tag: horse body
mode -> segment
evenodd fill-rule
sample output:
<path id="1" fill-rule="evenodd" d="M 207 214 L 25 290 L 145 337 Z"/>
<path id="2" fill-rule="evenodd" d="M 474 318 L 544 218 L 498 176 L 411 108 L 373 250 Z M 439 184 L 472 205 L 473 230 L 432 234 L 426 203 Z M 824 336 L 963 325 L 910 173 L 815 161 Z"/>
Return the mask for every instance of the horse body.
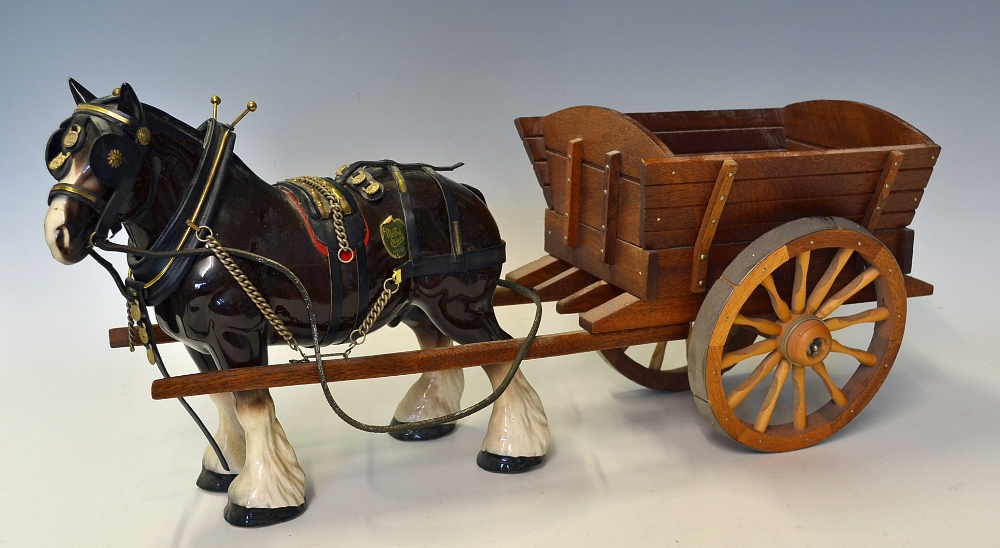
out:
<path id="1" fill-rule="evenodd" d="M 53 189 L 45 224 L 46 239 L 56 259 L 68 264 L 81 260 L 89 250 L 95 229 L 121 222 L 136 249 L 150 249 L 169 229 L 200 167 L 204 134 L 139 101 L 126 83 L 117 96 L 99 99 L 71 80 L 71 88 L 78 105 L 95 105 L 143 124 L 145 139 L 130 125 L 121 126 L 79 108 L 61 135 L 66 166 L 55 170 L 57 146 L 49 144 L 50 169 L 60 182 Z M 407 212 L 389 192 L 378 202 L 353 201 L 364 222 L 364 242 L 353 241 L 358 268 L 330 261 L 337 248 L 327 249 L 316 240 L 302 204 L 292 193 L 264 183 L 233 154 L 219 180 L 222 188 L 209 226 L 224 246 L 250 251 L 282 263 L 299 277 L 311 296 L 321 336 L 340 342 L 358 325 L 401 260 L 391 256 L 376 225 L 388 216 L 403 217 Z M 211 396 L 219 411 L 218 443 L 231 467 L 227 471 L 211 448 L 206 450 L 198 486 L 211 490 L 229 490 L 225 518 L 234 525 L 257 526 L 292 519 L 305 509 L 305 476 L 277 418 L 267 389 Z M 186 345 L 200 371 L 267 365 L 267 346 L 283 342 L 219 259 L 206 255 L 193 260 L 169 294 L 155 302 L 154 312 L 162 328 Z M 492 264 L 466 270 L 415 276 L 403 282 L 372 328 L 403 322 L 415 331 L 421 349 L 508 338 L 497 322 L 490 302 L 502 265 Z M 495 405 L 478 463 L 490 471 L 519 471 L 539 464 L 548 444 L 547 423 L 537 396 L 520 372 Z M 414 422 L 447 414 L 458 409 L 464 380 L 462 370 L 422 374 L 397 407 L 393 422 Z M 447 208 L 431 174 L 416 173 L 408 182 L 415 226 L 419 227 L 421 249 L 430 254 L 447 254 L 452 242 Z M 301 345 L 312 344 L 308 308 L 290 280 L 260 264 L 243 262 L 240 266 Z M 114 186 L 131 188 L 126 200 L 115 197 L 115 190 L 98 177 L 104 160 L 104 135 L 133 136 L 144 147 L 133 187 L 114 181 Z M 502 244 L 496 225 L 479 196 L 454 183 L 455 208 L 462 223 L 461 249 L 472 251 Z M 441 427 L 395 436 L 404 439 L 426 439 L 451 431 Z M 494 388 L 500 383 L 510 364 L 484 367 Z M 76 127 L 82 125 L 85 142 L 68 147 L 65 135 Z M 106 214 L 92 205 L 95 199 L 121 208 Z M 118 138 L 128 168 L 128 143 Z"/>

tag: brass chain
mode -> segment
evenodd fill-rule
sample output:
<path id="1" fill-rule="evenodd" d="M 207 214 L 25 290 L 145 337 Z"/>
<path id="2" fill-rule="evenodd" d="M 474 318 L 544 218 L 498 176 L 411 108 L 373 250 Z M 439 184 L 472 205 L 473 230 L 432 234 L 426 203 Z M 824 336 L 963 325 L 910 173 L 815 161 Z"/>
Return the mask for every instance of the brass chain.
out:
<path id="1" fill-rule="evenodd" d="M 346 353 L 349 354 L 354 347 L 364 343 L 368 333 L 393 295 L 400 289 L 402 279 L 400 270 L 396 269 L 391 277 L 385 280 L 383 284 L 383 290 L 379 297 L 359 327 L 352 331 L 349 337 L 350 346 Z"/>
<path id="2" fill-rule="evenodd" d="M 350 247 L 344 223 L 344 212 L 338 196 L 329 188 L 329 183 L 320 177 L 312 176 L 300 176 L 287 179 L 291 182 L 306 185 L 318 192 L 321 196 L 327 200 L 329 209 L 332 211 L 333 222 L 340 252 L 338 256 L 342 262 L 350 262 L 354 257 L 354 252 Z"/>
<path id="3" fill-rule="evenodd" d="M 209 227 L 196 225 L 188 220 L 187 226 L 195 231 L 196 238 L 207 246 L 233 277 L 251 300 L 275 330 L 293 350 L 302 352 L 292 334 L 241 269 L 235 262 L 230 255 L 220 244 Z"/>

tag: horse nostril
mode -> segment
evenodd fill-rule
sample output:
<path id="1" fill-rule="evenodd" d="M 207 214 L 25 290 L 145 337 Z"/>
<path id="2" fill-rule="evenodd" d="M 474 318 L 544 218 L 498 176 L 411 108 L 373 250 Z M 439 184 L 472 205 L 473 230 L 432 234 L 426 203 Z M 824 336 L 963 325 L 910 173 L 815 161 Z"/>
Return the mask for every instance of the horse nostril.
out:
<path id="1" fill-rule="evenodd" d="M 64 225 L 56 228 L 55 231 L 55 242 L 59 251 L 66 255 L 70 254 L 72 250 L 71 240 L 69 230 Z"/>

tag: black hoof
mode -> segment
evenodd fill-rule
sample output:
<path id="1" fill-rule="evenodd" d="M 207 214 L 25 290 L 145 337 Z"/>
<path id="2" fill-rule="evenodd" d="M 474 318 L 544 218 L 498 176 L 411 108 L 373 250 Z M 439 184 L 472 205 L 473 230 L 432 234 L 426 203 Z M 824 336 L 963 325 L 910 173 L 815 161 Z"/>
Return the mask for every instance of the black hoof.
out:
<path id="1" fill-rule="evenodd" d="M 232 525 L 239 527 L 259 527 L 272 525 L 296 518 L 304 512 L 305 505 L 275 508 L 248 508 L 228 502 L 224 512 L 224 519 Z"/>
<path id="2" fill-rule="evenodd" d="M 398 432 L 390 432 L 389 435 L 398 440 L 407 441 L 423 441 L 436 439 L 452 433 L 456 427 L 456 423 L 446 423 L 441 425 Z M 406 424 L 393 418 L 390 425 Z"/>
<path id="3" fill-rule="evenodd" d="M 195 484 L 201 489 L 212 492 L 227 492 L 230 485 L 238 474 L 222 474 L 211 471 L 203 467 L 201 472 Z"/>
<path id="4" fill-rule="evenodd" d="M 542 463 L 544 456 L 516 457 L 496 455 L 482 450 L 478 455 L 476 461 L 478 466 L 486 471 L 498 473 L 517 473 L 524 472 Z"/>

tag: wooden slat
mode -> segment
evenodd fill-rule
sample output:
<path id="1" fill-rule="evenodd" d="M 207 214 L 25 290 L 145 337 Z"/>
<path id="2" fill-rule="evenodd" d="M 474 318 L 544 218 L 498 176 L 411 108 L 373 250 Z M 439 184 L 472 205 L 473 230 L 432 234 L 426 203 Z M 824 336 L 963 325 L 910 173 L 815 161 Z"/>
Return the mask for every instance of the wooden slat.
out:
<path id="1" fill-rule="evenodd" d="M 836 198 L 812 198 L 777 200 L 761 202 L 745 202 L 731 203 L 726 206 L 726 214 L 723 223 L 734 225 L 793 220 L 798 218 L 812 216 L 838 216 L 847 218 L 856 217 L 863 218 L 871 199 L 871 194 L 844 195 Z M 650 210 L 646 210 L 646 223 L 643 228 L 647 233 L 665 230 L 681 230 L 700 225 L 704 212 L 704 207 L 693 206 Z M 885 207 L 885 213 L 900 213 L 914 210 L 923 194 L 922 191 L 896 192 L 890 196 Z M 644 247 L 651 248 L 647 240 Z"/>
<path id="2" fill-rule="evenodd" d="M 604 226 L 607 197 L 604 193 L 606 189 L 605 161 L 598 166 L 587 163 L 581 165 L 579 205 L 580 222 L 597 230 Z M 619 171 L 619 215 L 638 214 L 640 209 L 638 180 L 621 177 Z M 554 211 L 561 213 L 567 213 L 569 209 L 570 199 L 565 190 L 565 185 L 559 184 L 554 186 Z M 639 227 L 637 223 L 627 224 L 619 217 L 619 237 L 635 245 L 639 242 Z M 567 168 L 566 159 L 555 153 L 550 153 L 549 167 L 553 173 L 564 173 Z"/>
<path id="3" fill-rule="evenodd" d="M 603 261 L 609 265 L 614 263 L 615 242 L 618 236 L 619 186 L 621 163 L 621 155 L 619 151 L 615 150 L 606 154 L 604 190 L 605 199 L 604 216 L 604 221 L 601 227 L 603 234 Z"/>
<path id="4" fill-rule="evenodd" d="M 515 119 L 515 125 L 529 158 L 533 165 L 533 169 L 537 180 L 542 190 L 547 207 L 552 208 L 552 195 L 547 170 L 544 166 L 545 161 L 542 117 L 522 117 Z"/>
<path id="5" fill-rule="evenodd" d="M 792 138 L 785 135 L 786 149 L 790 151 L 807 150 L 818 150 L 827 149 L 830 147 L 824 147 L 813 143 L 809 143 Z"/>
<path id="6" fill-rule="evenodd" d="M 714 240 L 715 244 L 749 242 L 788 221 L 772 221 L 759 223 L 727 225 L 724 221 L 717 231 Z M 678 247 L 693 246 L 697 237 L 697 231 L 693 229 L 674 230 L 650 232 L 646 234 L 646 249 L 664 249 Z M 913 220 L 915 211 L 898 213 L 885 213 L 880 219 L 877 230 L 888 230 L 906 228 Z M 863 219 L 861 215 L 843 217 L 860 224 Z"/>
<path id="7" fill-rule="evenodd" d="M 563 224 L 561 216 L 548 209 L 545 213 L 545 248 L 546 252 L 640 297 L 650 299 L 655 298 L 656 265 L 658 261 L 657 252 L 644 250 L 621 240 L 616 241 L 615 255 L 616 259 L 615 265 L 606 265 L 599 255 L 600 246 L 603 242 L 602 235 L 597 231 L 585 225 L 580 227 L 580 245 L 576 248 L 570 248 L 564 245 L 562 232 Z"/>
<path id="8" fill-rule="evenodd" d="M 596 278 L 592 275 L 575 267 L 571 268 L 535 286 L 534 290 L 543 301 L 559 300 L 596 281 Z"/>
<path id="9" fill-rule="evenodd" d="M 707 154 L 729 152 L 739 152 L 785 150 L 785 141 L 783 127 L 772 127 L 702 130 L 670 131 L 653 133 L 676 155 Z"/>
<path id="10" fill-rule="evenodd" d="M 781 109 L 768 108 L 766 109 L 741 109 L 719 110 L 629 113 L 628 115 L 653 133 L 669 131 L 702 130 L 769 127 L 782 126 Z"/>
<path id="11" fill-rule="evenodd" d="M 801 177 L 777 177 L 762 179 L 746 179 L 741 171 L 740 180 L 735 182 L 731 193 L 730 203 L 758 202 L 791 197 L 808 198 L 831 197 L 854 194 L 873 194 L 881 173 L 881 169 L 876 171 L 840 174 L 812 175 L 806 180 Z M 714 175 L 712 180 L 697 182 L 650 186 L 645 188 L 645 207 L 649 209 L 686 206 L 705 207 L 714 184 Z M 919 190 L 925 188 L 932 173 L 931 169 L 900 170 L 893 187 L 893 191 Z"/>
<path id="12" fill-rule="evenodd" d="M 881 172 L 885 161 L 885 155 L 893 150 L 899 150 L 906 155 L 901 166 L 902 170 L 934 167 L 940 148 L 935 145 L 907 145 L 903 146 L 862 149 L 769 152 L 646 159 L 641 179 L 647 186 L 692 182 L 713 181 L 723 160 L 732 159 L 740 164 L 741 178 L 749 180 L 850 173 Z"/>
<path id="13" fill-rule="evenodd" d="M 580 197 L 583 140 L 579 138 L 569 140 L 567 147 L 566 187 L 567 207 L 565 218 L 564 243 L 569 247 L 577 247 L 580 221 Z"/>
<path id="14" fill-rule="evenodd" d="M 658 262 L 657 293 L 658 299 L 674 300 L 690 293 L 691 246 L 658 250 Z M 720 277 L 725 269 L 737 256 L 746 247 L 747 243 L 715 244 L 711 250 L 711 257 L 706 278 L 709 286 Z M 906 253 L 902 248 L 907 242 L 902 230 L 876 231 L 875 236 L 885 245 L 894 256 L 898 257 Z M 813 265 L 818 264 L 815 251 Z"/>
<path id="15" fill-rule="evenodd" d="M 573 266 L 550 255 L 545 255 L 510 272 L 505 277 L 505 279 L 514 283 L 527 287 L 532 288 L 571 268 Z"/>
<path id="16" fill-rule="evenodd" d="M 904 156 L 902 152 L 896 151 L 892 151 L 888 155 L 885 167 L 872 195 L 865 217 L 861 224 L 869 231 L 874 231 L 881 215 L 886 208 L 887 202 L 890 192 L 893 188 L 901 164 Z"/>
<path id="17" fill-rule="evenodd" d="M 445 370 L 512 361 L 525 339 L 512 339 L 457 346 L 324 361 L 323 366 L 327 382 L 376 378 Z M 319 379 L 316 363 L 306 363 L 252 367 L 173 377 L 154 381 L 151 389 L 154 400 L 188 396 L 318 383 Z M 529 359 L 557 356 L 613 348 L 619 348 L 663 340 L 674 340 L 686 337 L 687 325 L 678 325 L 595 335 L 583 331 L 538 336 L 527 355 Z"/>
<path id="18" fill-rule="evenodd" d="M 644 301 L 625 292 L 614 299 L 580 315 L 580 325 L 591 333 L 609 333 L 621 330 L 635 329 L 651 326 L 669 324 L 686 324 L 695 320 L 706 295 L 689 293 L 680 297 L 650 301 Z M 771 305 L 765 293 L 759 292 L 749 298 L 742 311 L 751 314 L 771 313 Z M 906 293 L 908 297 L 918 297 L 932 294 L 933 286 L 923 281 L 904 275 Z M 874 297 L 874 290 L 869 287 L 847 302 L 851 303 L 872 301 Z"/>
<path id="19" fill-rule="evenodd" d="M 706 278 L 710 249 L 724 209 L 731 187 L 738 172 L 738 164 L 730 160 L 724 161 L 720 170 L 703 216 L 695 243 L 692 261 L 691 291 L 695 293 L 704 293 L 707 289 L 707 282 Z"/>
<path id="20" fill-rule="evenodd" d="M 602 280 L 598 280 L 592 284 L 557 302 L 556 307 L 557 312 L 561 314 L 570 314 L 584 312 L 602 304 L 614 298 L 623 293 L 622 290 Z"/>

